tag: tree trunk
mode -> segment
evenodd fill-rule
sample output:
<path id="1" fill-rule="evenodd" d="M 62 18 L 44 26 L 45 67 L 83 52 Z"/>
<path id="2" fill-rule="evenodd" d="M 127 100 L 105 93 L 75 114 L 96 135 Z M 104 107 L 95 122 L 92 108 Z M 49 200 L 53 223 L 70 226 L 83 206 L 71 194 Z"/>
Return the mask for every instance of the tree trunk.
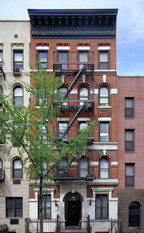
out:
<path id="1" fill-rule="evenodd" d="M 42 199 L 43 195 L 42 194 L 42 189 L 43 181 L 42 177 L 40 177 L 40 181 L 39 192 L 39 209 L 40 213 L 39 211 L 40 221 L 40 233 L 43 233 L 43 210 L 42 201 L 43 197 Z"/>

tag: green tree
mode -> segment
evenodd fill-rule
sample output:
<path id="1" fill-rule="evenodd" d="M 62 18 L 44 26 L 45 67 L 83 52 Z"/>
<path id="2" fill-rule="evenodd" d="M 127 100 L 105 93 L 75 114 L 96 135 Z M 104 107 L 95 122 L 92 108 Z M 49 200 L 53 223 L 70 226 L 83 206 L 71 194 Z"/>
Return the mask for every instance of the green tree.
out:
<path id="1" fill-rule="evenodd" d="M 68 166 L 70 166 L 72 159 L 78 156 L 82 156 L 85 152 L 87 140 L 87 135 L 93 130 L 95 123 L 90 123 L 88 127 L 77 136 L 70 140 L 66 143 L 62 141 L 59 142 L 54 140 L 54 131 L 57 120 L 57 116 L 61 116 L 57 106 L 61 106 L 63 104 L 64 100 L 58 90 L 62 85 L 60 77 L 56 77 L 55 74 L 47 75 L 46 71 L 37 66 L 37 72 L 32 72 L 29 76 L 32 85 L 23 84 L 26 91 L 30 93 L 30 102 L 28 106 L 15 106 L 10 97 L 0 95 L 0 103 L 2 103 L 0 118 L 1 132 L 6 138 L 7 148 L 12 148 L 12 146 L 17 146 L 18 152 L 25 166 L 25 170 L 28 179 L 34 181 L 35 185 L 39 185 L 39 201 L 40 233 L 43 233 L 43 216 L 42 205 L 43 187 L 47 187 L 47 182 L 53 180 L 53 171 L 60 163 L 67 155 L 68 161 Z M 59 154 L 56 152 L 58 147 Z M 38 102 L 38 108 L 36 106 Z"/>

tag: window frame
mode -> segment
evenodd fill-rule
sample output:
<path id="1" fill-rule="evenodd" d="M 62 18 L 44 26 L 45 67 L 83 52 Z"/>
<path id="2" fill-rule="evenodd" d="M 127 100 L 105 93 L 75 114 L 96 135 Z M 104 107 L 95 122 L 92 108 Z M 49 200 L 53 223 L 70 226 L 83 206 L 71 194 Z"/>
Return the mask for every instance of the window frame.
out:
<path id="1" fill-rule="evenodd" d="M 12 179 L 23 179 L 23 167 L 22 160 L 19 158 L 15 158 L 12 162 Z M 21 161 L 22 168 L 17 169 L 14 167 L 14 163 L 17 161 L 19 161 L 17 160 Z M 18 171 L 22 174 L 20 176 L 16 177 L 15 172 L 15 170 L 20 170 Z"/>
<path id="2" fill-rule="evenodd" d="M 109 70 L 109 50 L 100 50 L 99 53 L 99 70 Z M 107 53 L 108 61 L 106 62 L 100 62 L 100 54 L 104 53 L 102 54 Z M 103 63 L 107 64 L 107 68 L 101 68 L 101 64 Z"/>
<path id="3" fill-rule="evenodd" d="M 40 62 L 40 63 L 39 65 L 38 63 L 38 67 L 40 68 L 40 66 L 41 63 L 41 67 L 44 69 L 48 69 L 48 50 L 38 50 L 38 62 Z M 40 53 L 44 53 L 47 54 L 47 61 L 45 62 L 41 62 L 40 57 Z M 43 67 L 42 64 L 45 64 L 45 67 Z"/>
<path id="4" fill-rule="evenodd" d="M 131 202 L 129 206 L 129 222 L 129 227 L 140 227 L 141 225 L 141 204 L 139 202 L 135 201 L 133 202 Z M 135 209 L 138 211 L 135 212 L 139 214 L 136 215 L 136 214 L 135 215 L 130 213 L 131 212 L 132 212 L 132 209 Z M 140 207 L 138 208 L 137 209 L 136 208 L 131 208 L 131 211 L 130 209 L 130 207 L 132 207 L 133 206 L 134 207 L 134 203 L 135 204 L 137 204 L 137 207 Z M 136 222 L 134 221 L 137 220 L 139 224 L 137 225 L 135 225 Z M 136 217 L 137 216 L 138 216 L 138 219 L 136 219 Z M 131 218 L 133 219 L 130 220 L 130 218 Z M 131 216 L 135 216 L 135 217 L 133 217 Z M 139 213 L 138 212 L 139 209 Z"/>
<path id="5" fill-rule="evenodd" d="M 100 85 L 99 92 L 99 105 L 102 106 L 109 106 L 110 104 L 110 91 L 108 86 L 106 85 L 102 85 L 101 87 Z M 105 97 L 101 97 L 101 93 L 100 93 L 102 88 L 106 88 L 108 91 L 108 95 L 109 96 Z M 101 103 L 101 99 L 106 99 L 107 98 L 108 102 L 107 100 L 108 103 L 103 103 L 105 104 Z"/>
<path id="6" fill-rule="evenodd" d="M 106 121 L 100 121 L 99 124 L 99 142 L 104 142 L 102 143 L 109 142 L 110 142 L 110 122 Z M 107 141 L 103 141 L 101 140 L 101 136 L 100 133 L 101 135 L 100 127 L 101 124 L 108 124 L 108 133 L 107 131 L 108 135 L 108 140 Z"/>
<path id="7" fill-rule="evenodd" d="M 89 174 L 90 167 L 88 158 L 87 157 L 83 157 L 79 159 L 79 177 L 82 178 L 87 178 Z M 86 160 L 87 162 L 87 170 L 84 169 L 86 168 L 82 168 L 80 164 L 82 160 Z M 84 170 L 87 174 L 85 176 L 81 176 L 80 173 L 83 172 Z M 81 171 L 81 169 L 82 169 L 82 170 Z"/>
<path id="8" fill-rule="evenodd" d="M 125 166 L 125 187 L 135 187 L 135 164 L 133 163 L 126 163 Z M 127 176 L 126 172 L 127 174 L 127 167 L 130 166 L 133 168 L 133 175 L 131 176 Z M 127 179 L 128 177 L 132 177 L 131 178 L 133 182 L 133 185 L 129 185 Z"/>
<path id="9" fill-rule="evenodd" d="M 109 219 L 109 195 L 107 194 L 96 194 L 95 197 L 95 219 Z M 103 216 L 103 213 L 104 209 L 103 211 L 104 206 L 102 205 L 103 203 L 102 204 L 104 196 L 107 197 L 107 217 L 105 218 L 103 218 L 102 214 Z M 100 207 L 101 211 L 100 209 L 100 216 L 101 214 L 100 218 L 97 217 L 97 213 L 96 212 L 97 208 L 96 201 L 97 203 L 97 198 L 100 197 L 100 203 L 101 201 L 100 205 L 101 203 Z"/>
<path id="10" fill-rule="evenodd" d="M 125 97 L 125 118 L 134 118 L 134 97 Z M 127 100 L 131 100 L 132 102 L 132 108 L 126 108 L 126 102 Z M 127 115 L 127 111 L 128 109 L 132 109 L 132 115 L 130 116 Z"/>
<path id="11" fill-rule="evenodd" d="M 69 56 L 68 50 L 58 50 L 58 62 L 61 63 L 59 55 L 62 54 L 67 54 L 67 62 L 66 60 L 67 64 L 59 64 L 58 66 L 60 70 L 68 70 L 68 66 Z"/>
<path id="12" fill-rule="evenodd" d="M 24 53 L 23 49 L 17 50 L 18 49 L 14 49 L 13 52 L 13 68 L 19 68 L 23 69 L 24 67 Z M 22 54 L 22 61 L 15 61 L 15 54 Z M 18 66 L 16 65 L 15 67 L 16 62 L 17 63 L 22 65 Z"/>
<path id="13" fill-rule="evenodd" d="M 42 204 L 44 199 L 43 215 L 43 219 L 52 219 L 52 199 L 51 201 L 52 197 L 51 199 L 51 194 L 46 194 L 42 196 Z M 46 207 L 46 197 L 49 196 L 50 196 L 50 208 Z M 47 208 L 50 209 L 50 218 L 46 218 L 46 210 Z M 40 218 L 39 215 L 39 198 L 40 198 L 38 195 L 38 220 Z"/>
<path id="14" fill-rule="evenodd" d="M 108 158 L 104 157 L 102 157 L 99 162 L 99 178 L 102 179 L 110 179 L 110 162 Z M 103 160 L 107 160 L 108 162 L 108 168 L 105 169 L 107 169 L 108 174 L 107 172 L 108 176 L 107 178 L 102 178 L 101 175 L 102 172 L 105 168 L 101 168 L 102 159 Z"/>
<path id="15" fill-rule="evenodd" d="M 80 97 L 81 98 L 85 98 L 84 101 L 86 100 L 87 102 L 89 99 L 89 95 L 90 95 L 89 91 L 89 87 L 86 85 L 82 85 L 80 86 L 78 92 L 79 90 L 78 95 L 79 95 L 78 98 L 79 96 L 79 101 L 81 101 Z M 80 96 L 80 92 L 82 88 L 86 88 L 88 92 L 88 95 L 85 97 L 84 95 Z M 79 105 L 83 105 L 83 102 L 79 102 Z"/>
<path id="16" fill-rule="evenodd" d="M 13 89 L 13 104 L 17 107 L 25 105 L 24 104 L 24 91 L 22 86 L 20 85 L 16 85 Z M 15 96 L 15 94 L 14 93 L 17 88 L 21 88 L 22 90 L 22 96 Z M 22 105 L 15 105 L 15 99 L 18 98 L 16 97 L 21 98 Z"/>
<path id="17" fill-rule="evenodd" d="M 133 129 L 125 129 L 125 152 L 128 153 L 136 151 L 135 150 L 135 130 Z M 126 142 L 126 134 L 127 132 L 131 132 L 132 134 L 133 140 L 132 141 L 128 141 L 128 139 Z M 126 147 L 128 146 L 126 145 L 128 142 L 132 142 L 133 144 L 132 145 L 132 149 L 129 149 L 129 151 Z"/>
<path id="18" fill-rule="evenodd" d="M 87 61 L 83 62 L 82 60 L 83 64 L 79 64 L 79 68 L 80 70 L 84 64 L 87 63 L 88 63 L 89 59 L 89 50 L 79 50 L 78 53 L 78 59 L 79 63 L 81 62 L 80 59 L 80 54 L 86 54 L 87 56 L 86 55 L 87 60 L 86 58 Z"/>
<path id="19" fill-rule="evenodd" d="M 58 137 L 61 138 L 60 133 L 60 126 L 59 128 L 60 124 L 67 124 L 67 128 L 68 126 L 68 122 L 64 121 L 60 121 L 59 123 L 58 121 Z M 68 131 L 67 134 L 63 137 L 66 138 L 68 137 Z"/>
<path id="20" fill-rule="evenodd" d="M 3 171 L 3 162 L 1 158 L 0 159 L 0 165 L 1 163 L 0 170 L 0 179 L 2 177 Z"/>
<path id="21" fill-rule="evenodd" d="M 23 216 L 23 197 L 6 197 L 6 218 L 22 218 Z M 13 199 L 14 204 L 13 208 L 8 208 L 7 205 L 8 205 L 7 201 L 11 199 L 12 201 Z M 21 199 L 21 204 L 22 204 L 21 208 L 16 208 L 16 200 L 19 200 L 17 199 Z M 14 216 L 8 216 L 8 209 L 13 209 L 14 213 Z M 17 209 L 21 209 L 22 211 L 22 216 L 17 216 L 16 211 Z"/>
<path id="22" fill-rule="evenodd" d="M 62 107 L 67 106 L 68 106 L 68 101 L 67 103 L 68 99 L 68 96 L 65 98 L 65 101 L 63 101 L 64 99 L 63 97 L 65 94 L 66 93 L 67 93 L 68 87 L 66 85 L 62 85 L 58 90 L 59 94 L 60 99 L 61 97 L 61 102 L 62 100 L 63 102 L 62 106 Z M 59 91 L 64 90 L 65 88 L 66 92 L 62 92 Z M 64 94 L 64 95 L 62 94 L 63 93 L 64 93 Z"/>

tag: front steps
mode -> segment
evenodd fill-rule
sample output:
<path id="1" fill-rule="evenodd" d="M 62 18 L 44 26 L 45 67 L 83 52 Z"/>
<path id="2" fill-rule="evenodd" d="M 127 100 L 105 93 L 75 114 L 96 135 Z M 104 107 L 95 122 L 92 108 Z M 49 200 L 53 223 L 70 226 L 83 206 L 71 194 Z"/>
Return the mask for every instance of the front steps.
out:
<path id="1" fill-rule="evenodd" d="M 60 233 L 87 233 L 87 230 L 86 229 L 82 229 L 82 231 L 79 227 L 75 227 L 69 228 L 69 227 L 65 229 L 60 231 Z"/>

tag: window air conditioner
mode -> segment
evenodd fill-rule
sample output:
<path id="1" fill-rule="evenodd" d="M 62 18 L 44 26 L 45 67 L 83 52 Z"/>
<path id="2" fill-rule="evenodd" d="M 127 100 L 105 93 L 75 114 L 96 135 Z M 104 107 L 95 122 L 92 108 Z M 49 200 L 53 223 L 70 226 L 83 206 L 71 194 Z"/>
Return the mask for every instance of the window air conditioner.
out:
<path id="1" fill-rule="evenodd" d="M 21 74 L 21 68 L 19 67 L 14 67 L 13 70 L 13 75 L 16 76 L 20 76 Z"/>

